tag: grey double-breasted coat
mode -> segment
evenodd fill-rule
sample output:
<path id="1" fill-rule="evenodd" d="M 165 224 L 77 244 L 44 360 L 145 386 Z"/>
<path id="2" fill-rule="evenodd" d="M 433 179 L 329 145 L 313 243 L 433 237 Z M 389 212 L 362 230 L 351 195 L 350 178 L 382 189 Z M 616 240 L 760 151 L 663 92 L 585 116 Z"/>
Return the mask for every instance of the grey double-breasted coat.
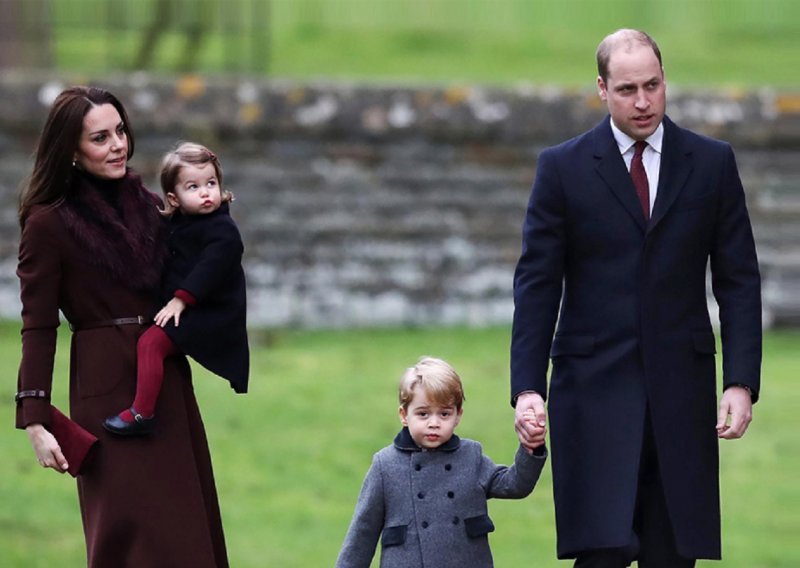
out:
<path id="1" fill-rule="evenodd" d="M 381 568 L 459 567 L 484 568 L 493 566 L 487 535 L 495 529 L 487 513 L 487 498 L 519 499 L 530 495 L 546 461 L 547 451 L 542 447 L 532 456 L 521 448 L 517 452 L 513 466 L 496 465 L 484 455 L 478 442 L 454 436 L 437 450 L 423 450 L 415 444 L 405 427 L 396 437 L 393 444 L 376 453 L 363 485 L 348 532 L 336 564 L 337 568 L 367 568 L 371 563 L 379 537 L 381 541 Z"/>

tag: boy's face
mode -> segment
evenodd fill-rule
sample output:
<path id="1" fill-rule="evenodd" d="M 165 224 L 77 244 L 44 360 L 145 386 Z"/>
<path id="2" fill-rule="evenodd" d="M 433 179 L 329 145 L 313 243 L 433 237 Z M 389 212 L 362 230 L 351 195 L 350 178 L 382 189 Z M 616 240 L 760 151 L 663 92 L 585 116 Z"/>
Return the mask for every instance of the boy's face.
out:
<path id="1" fill-rule="evenodd" d="M 189 164 L 182 166 L 177 178 L 175 190 L 167 194 L 167 198 L 172 206 L 179 208 L 185 215 L 201 215 L 211 213 L 220 207 L 221 199 L 221 193 L 213 163 L 209 162 L 201 165 L 193 165 Z"/>
<path id="2" fill-rule="evenodd" d="M 401 423 L 408 428 L 414 442 L 420 447 L 426 449 L 434 449 L 444 444 L 452 437 L 455 427 L 459 424 L 463 409 L 458 409 L 454 406 L 441 406 L 429 400 L 423 388 L 414 392 L 413 398 L 406 408 L 400 407 L 400 413 Z"/>

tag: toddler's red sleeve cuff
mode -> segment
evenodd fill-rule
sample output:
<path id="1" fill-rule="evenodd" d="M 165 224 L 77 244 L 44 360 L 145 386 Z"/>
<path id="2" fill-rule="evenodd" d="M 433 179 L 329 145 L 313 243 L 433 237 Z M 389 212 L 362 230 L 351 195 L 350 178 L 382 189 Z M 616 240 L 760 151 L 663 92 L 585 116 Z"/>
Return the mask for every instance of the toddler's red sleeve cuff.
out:
<path id="1" fill-rule="evenodd" d="M 181 289 L 175 290 L 174 296 L 181 300 L 189 306 L 194 306 L 197 302 L 196 298 L 191 294 L 185 290 Z"/>

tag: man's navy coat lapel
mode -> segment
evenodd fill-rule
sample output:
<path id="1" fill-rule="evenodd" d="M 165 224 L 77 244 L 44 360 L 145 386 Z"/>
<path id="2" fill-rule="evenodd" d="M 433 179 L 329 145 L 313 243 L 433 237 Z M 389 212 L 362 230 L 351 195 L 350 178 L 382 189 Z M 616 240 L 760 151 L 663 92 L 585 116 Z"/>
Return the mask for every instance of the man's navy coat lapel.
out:
<path id="1" fill-rule="evenodd" d="M 613 135 L 610 125 L 610 117 L 606 117 L 604 121 L 594 129 L 594 155 L 596 163 L 596 171 L 621 204 L 625 208 L 642 232 L 646 233 L 647 225 L 635 188 Z"/>
<path id="2" fill-rule="evenodd" d="M 664 141 L 662 145 L 662 151 L 658 189 L 648 231 L 652 231 L 664 217 L 686 183 L 693 168 L 692 152 L 687 146 L 679 128 L 665 116 L 663 120 L 664 124 Z"/>
<path id="3" fill-rule="evenodd" d="M 664 139 L 662 150 L 658 190 L 650 222 L 645 219 L 630 176 L 613 135 L 608 117 L 594 129 L 596 170 L 600 176 L 643 233 L 652 231 L 663 218 L 687 181 L 693 168 L 692 153 L 685 143 L 679 129 L 665 115 L 664 120 Z"/>

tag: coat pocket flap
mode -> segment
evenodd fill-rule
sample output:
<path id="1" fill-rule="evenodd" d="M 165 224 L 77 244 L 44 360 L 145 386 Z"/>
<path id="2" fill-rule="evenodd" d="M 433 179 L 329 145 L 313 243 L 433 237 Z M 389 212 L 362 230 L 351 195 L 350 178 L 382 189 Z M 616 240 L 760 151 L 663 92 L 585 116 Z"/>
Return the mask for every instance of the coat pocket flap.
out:
<path id="1" fill-rule="evenodd" d="M 487 514 L 464 519 L 464 524 L 467 535 L 470 538 L 476 538 L 484 536 L 494 531 L 495 529 L 494 525 L 490 518 Z"/>
<path id="2" fill-rule="evenodd" d="M 565 355 L 589 355 L 594 351 L 595 341 L 594 336 L 556 335 L 553 339 L 551 347 L 550 356 L 555 357 Z"/>
<path id="3" fill-rule="evenodd" d="M 706 354 L 716 354 L 716 347 L 715 338 L 713 332 L 694 332 L 692 336 L 694 348 L 696 352 Z"/>
<path id="4" fill-rule="evenodd" d="M 384 528 L 381 539 L 381 543 L 382 547 L 387 547 L 404 544 L 406 540 L 407 530 L 407 525 L 403 525 L 401 526 L 396 526 Z"/>

